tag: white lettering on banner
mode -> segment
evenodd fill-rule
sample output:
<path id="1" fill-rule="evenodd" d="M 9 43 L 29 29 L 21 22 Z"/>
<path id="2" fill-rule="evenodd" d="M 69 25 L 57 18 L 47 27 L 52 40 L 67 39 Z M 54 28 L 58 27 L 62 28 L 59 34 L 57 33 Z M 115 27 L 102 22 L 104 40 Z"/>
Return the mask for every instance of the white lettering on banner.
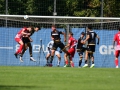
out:
<path id="1" fill-rule="evenodd" d="M 17 51 L 18 50 L 20 45 L 18 44 L 17 43 L 15 51 Z"/>
<path id="2" fill-rule="evenodd" d="M 40 45 L 35 45 L 33 44 L 32 48 L 33 46 L 33 52 L 39 52 L 41 47 Z M 46 49 L 43 44 L 42 47 L 42 48 L 44 52 L 48 52 L 47 46 Z M 20 45 L 18 44 L 16 44 L 16 50 L 15 48 L 16 52 L 18 50 Z"/>
<path id="3" fill-rule="evenodd" d="M 39 45 L 33 45 L 33 52 L 39 52 L 40 51 L 40 47 L 42 46 Z"/>
<path id="4" fill-rule="evenodd" d="M 113 53 L 114 55 L 115 51 L 116 50 L 114 50 L 112 45 L 107 45 L 109 46 L 103 45 L 102 44 L 99 48 L 100 55 L 101 54 L 106 55 L 107 54 L 111 55 Z"/>
<path id="5" fill-rule="evenodd" d="M 44 52 L 48 52 L 47 46 L 46 49 L 43 44 L 42 47 L 42 48 L 41 47 L 40 45 L 33 45 L 33 52 L 39 52 L 40 51 L 40 47 Z"/>

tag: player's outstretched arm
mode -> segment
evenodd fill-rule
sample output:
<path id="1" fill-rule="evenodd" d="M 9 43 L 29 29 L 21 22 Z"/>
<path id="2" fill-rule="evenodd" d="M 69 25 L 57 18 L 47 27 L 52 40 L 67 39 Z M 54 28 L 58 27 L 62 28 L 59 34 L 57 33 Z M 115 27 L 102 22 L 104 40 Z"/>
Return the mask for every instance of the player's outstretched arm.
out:
<path id="1" fill-rule="evenodd" d="M 86 40 L 85 38 L 84 43 L 85 44 L 87 40 L 88 42 L 88 40 L 90 37 L 90 35 L 87 35 Z"/>
<path id="2" fill-rule="evenodd" d="M 96 38 L 98 38 L 98 40 L 97 44 L 99 45 L 100 39 L 98 35 L 97 36 Z"/>
<path id="3" fill-rule="evenodd" d="M 115 46 L 115 40 L 113 40 L 113 49 Z"/>

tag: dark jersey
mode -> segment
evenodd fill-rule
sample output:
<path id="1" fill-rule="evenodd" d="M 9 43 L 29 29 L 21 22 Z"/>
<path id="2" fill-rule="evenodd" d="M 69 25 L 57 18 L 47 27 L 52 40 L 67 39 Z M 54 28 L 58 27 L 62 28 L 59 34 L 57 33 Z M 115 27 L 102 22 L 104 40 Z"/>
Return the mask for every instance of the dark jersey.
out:
<path id="1" fill-rule="evenodd" d="M 83 41 L 84 39 L 80 37 L 78 40 L 77 49 L 81 49 L 83 46 L 82 42 L 81 44 L 82 39 Z"/>
<path id="2" fill-rule="evenodd" d="M 90 31 L 86 34 L 90 36 L 90 38 L 88 40 L 88 45 L 95 45 L 96 43 L 96 38 L 97 34 L 93 31 Z"/>
<path id="3" fill-rule="evenodd" d="M 28 37 L 23 37 L 22 39 L 23 43 L 27 43 L 31 41 L 30 40 Z"/>
<path id="4" fill-rule="evenodd" d="M 60 34 L 62 34 L 62 32 L 57 30 L 56 31 L 52 31 L 51 34 L 51 35 L 54 39 L 55 40 L 60 40 Z"/>
<path id="5" fill-rule="evenodd" d="M 28 37 L 23 37 L 22 39 L 23 43 L 27 43 L 31 41 L 30 40 Z M 28 33 L 31 33 L 30 37 L 31 36 L 33 35 L 35 31 L 33 30 Z"/>

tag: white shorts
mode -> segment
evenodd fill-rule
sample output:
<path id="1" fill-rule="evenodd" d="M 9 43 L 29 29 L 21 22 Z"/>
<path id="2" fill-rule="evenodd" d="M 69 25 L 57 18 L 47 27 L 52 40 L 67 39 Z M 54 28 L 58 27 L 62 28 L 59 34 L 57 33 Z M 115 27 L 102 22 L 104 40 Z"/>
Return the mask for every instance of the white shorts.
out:
<path id="1" fill-rule="evenodd" d="M 59 51 L 55 51 L 55 55 L 57 55 L 61 53 Z M 48 54 L 51 54 L 51 50 L 50 51 L 49 49 Z"/>

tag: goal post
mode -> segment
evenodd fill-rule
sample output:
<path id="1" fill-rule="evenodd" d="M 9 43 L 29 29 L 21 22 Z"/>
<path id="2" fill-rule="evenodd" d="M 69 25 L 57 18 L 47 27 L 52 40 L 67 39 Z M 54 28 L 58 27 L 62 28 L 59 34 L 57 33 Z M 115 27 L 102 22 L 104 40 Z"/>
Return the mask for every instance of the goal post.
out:
<path id="1" fill-rule="evenodd" d="M 96 50 L 94 54 L 95 58 L 95 66 L 98 67 L 115 67 L 114 62 L 114 50 L 112 47 L 112 43 L 114 35 L 118 30 L 117 30 L 120 25 L 120 18 L 110 17 L 79 17 L 61 16 L 45 16 L 21 15 L 0 15 L 0 39 L 1 37 L 0 44 L 0 48 L 1 52 L 0 53 L 0 57 L 3 57 L 3 59 L 0 59 L 0 65 L 24 65 L 28 66 L 30 65 L 37 66 L 35 65 L 44 66 L 46 62 L 42 54 L 41 57 L 40 65 L 37 63 L 31 62 L 30 63 L 28 49 L 26 52 L 23 57 L 24 61 L 24 63 L 19 63 L 19 58 L 17 61 L 13 54 L 19 45 L 14 41 L 14 38 L 16 34 L 22 27 L 27 26 L 40 26 L 41 28 L 41 30 L 33 35 L 32 37 L 33 41 L 32 43 L 33 51 L 33 56 L 37 61 L 38 59 L 40 45 L 39 42 L 41 38 L 43 41 L 43 48 L 46 55 L 47 53 L 47 48 L 46 50 L 47 44 L 51 39 L 50 40 L 51 25 L 55 23 L 57 27 L 58 30 L 63 31 L 66 33 L 67 38 L 68 40 L 68 35 L 69 31 L 72 31 L 74 35 L 74 36 L 77 40 L 80 36 L 80 33 L 84 31 L 85 33 L 86 27 L 90 24 L 92 24 L 93 28 L 94 31 L 99 35 L 100 39 L 100 44 L 98 45 L 96 45 Z M 79 57 L 77 53 L 76 51 L 74 58 L 73 58 L 76 68 L 78 65 Z M 61 66 L 65 65 L 64 64 L 64 55 L 62 52 L 61 57 L 62 57 Z M 55 57 L 54 60 L 54 66 L 56 65 L 57 61 L 57 57 Z M 63 36 L 61 36 L 61 40 L 63 41 Z M 84 65 L 84 58 L 83 61 L 82 65 Z"/>

